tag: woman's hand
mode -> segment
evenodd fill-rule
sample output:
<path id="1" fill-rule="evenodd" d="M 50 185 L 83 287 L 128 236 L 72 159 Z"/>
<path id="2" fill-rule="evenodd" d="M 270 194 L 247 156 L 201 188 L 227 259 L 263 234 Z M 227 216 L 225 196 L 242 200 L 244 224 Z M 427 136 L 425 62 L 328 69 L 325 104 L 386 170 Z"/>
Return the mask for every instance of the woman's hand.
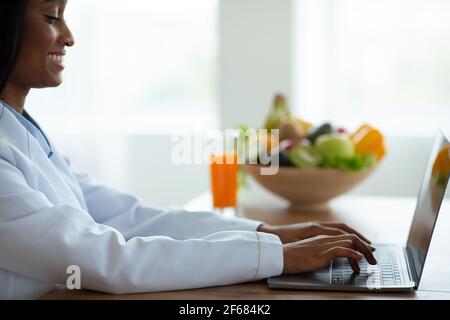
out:
<path id="1" fill-rule="evenodd" d="M 371 264 L 378 263 L 372 253 L 376 249 L 370 245 L 370 241 L 355 230 L 345 224 L 332 222 L 321 223 L 315 222 L 309 223 L 304 223 L 280 226 L 273 226 L 265 224 L 261 225 L 258 229 L 259 232 L 271 233 L 277 235 L 283 244 L 283 248 L 284 264 L 283 273 L 297 273 L 306 272 L 325 267 L 333 260 L 340 257 L 347 258 L 354 272 L 358 273 L 360 269 L 357 262 L 364 257 Z"/>
<path id="2" fill-rule="evenodd" d="M 352 268 L 355 273 L 359 273 L 360 269 L 357 262 L 364 257 L 371 264 L 376 264 L 377 262 L 372 253 L 375 249 L 366 243 L 357 236 L 353 234 L 335 236 L 319 236 L 283 245 L 283 253 L 284 263 L 283 274 L 308 272 L 328 266 L 332 260 L 343 257 L 348 259 Z"/>
<path id="3" fill-rule="evenodd" d="M 278 236 L 283 244 L 295 242 L 322 235 L 344 235 L 351 234 L 355 235 L 368 244 L 372 243 L 357 231 L 342 223 L 330 222 L 309 222 L 307 223 L 303 223 L 280 226 L 275 226 L 264 224 L 259 227 L 257 231 L 274 234 Z"/>

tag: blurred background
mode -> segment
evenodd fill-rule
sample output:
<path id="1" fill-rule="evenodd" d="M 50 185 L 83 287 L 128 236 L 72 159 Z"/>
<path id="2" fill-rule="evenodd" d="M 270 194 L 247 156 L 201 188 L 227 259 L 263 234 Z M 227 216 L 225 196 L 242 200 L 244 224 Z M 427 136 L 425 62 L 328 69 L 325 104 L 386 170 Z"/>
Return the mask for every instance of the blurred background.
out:
<path id="1" fill-rule="evenodd" d="M 439 127 L 450 133 L 450 0 L 167 0 L 163 1 L 149 0 L 71 0 L 66 10 L 66 18 L 76 38 L 76 47 L 68 49 L 64 84 L 57 89 L 35 90 L 27 101 L 29 111 L 53 139 L 59 150 L 71 158 L 75 165 L 105 183 L 138 196 L 147 204 L 160 206 L 181 205 L 209 188 L 209 174 L 207 165 L 175 165 L 171 163 L 172 133 L 177 130 L 194 135 L 211 128 L 233 128 L 240 123 L 261 127 L 276 92 L 288 95 L 290 109 L 298 116 L 317 124 L 328 121 L 352 130 L 367 121 L 380 129 L 386 136 L 388 154 L 378 171 L 356 189 L 353 194 L 400 196 L 416 196 L 433 138 Z"/>

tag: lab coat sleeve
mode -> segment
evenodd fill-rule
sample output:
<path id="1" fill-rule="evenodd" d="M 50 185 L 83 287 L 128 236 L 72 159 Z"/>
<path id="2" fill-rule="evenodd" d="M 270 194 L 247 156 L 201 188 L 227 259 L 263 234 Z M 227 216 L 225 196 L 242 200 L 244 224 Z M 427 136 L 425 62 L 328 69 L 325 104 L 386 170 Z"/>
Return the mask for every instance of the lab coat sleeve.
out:
<path id="1" fill-rule="evenodd" d="M 65 160 L 81 187 L 89 212 L 96 222 L 111 226 L 120 231 L 126 239 L 138 236 L 160 235 L 167 236 L 180 240 L 203 237 L 216 232 L 231 230 L 240 230 L 255 231 L 262 222 L 243 218 L 232 218 L 211 212 L 190 212 L 179 209 L 162 209 L 143 206 L 138 198 L 103 185 L 95 181 L 87 174 L 74 167 L 68 158 L 64 156 Z"/>
<path id="2" fill-rule="evenodd" d="M 80 209 L 66 205 L 54 205 L 48 201 L 44 194 L 29 187 L 25 177 L 13 162 L 2 157 L 0 152 L 0 268 L 37 280 L 65 284 L 69 275 L 66 272 L 69 265 L 78 265 L 81 270 L 81 288 L 111 293 L 126 293 L 176 290 L 230 284 L 261 279 L 280 274 L 282 270 L 282 246 L 278 237 L 269 234 L 246 231 L 227 231 L 217 232 L 198 239 L 178 240 L 166 236 L 136 237 L 127 241 L 120 232 L 111 227 L 96 223 L 88 213 Z"/>

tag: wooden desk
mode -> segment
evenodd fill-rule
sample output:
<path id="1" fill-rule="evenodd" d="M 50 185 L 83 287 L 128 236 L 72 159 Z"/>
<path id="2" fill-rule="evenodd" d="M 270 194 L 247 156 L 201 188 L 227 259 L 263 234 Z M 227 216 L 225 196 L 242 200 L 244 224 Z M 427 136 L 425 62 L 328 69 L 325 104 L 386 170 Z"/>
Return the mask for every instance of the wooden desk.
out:
<path id="1" fill-rule="evenodd" d="M 110 299 L 114 300 L 129 299 L 184 299 L 201 300 L 216 299 L 222 300 L 229 299 L 245 299 L 249 300 L 258 299 L 282 300 L 300 299 L 450 299 L 450 235 L 448 231 L 450 224 L 450 200 L 443 205 L 432 243 L 421 283 L 418 291 L 406 293 L 364 293 L 322 292 L 287 290 L 274 290 L 267 287 L 264 281 L 229 286 L 169 292 L 121 295 L 112 295 L 89 291 L 70 291 L 61 287 L 41 297 L 41 299 Z M 415 198 L 361 197 L 341 197 L 332 202 L 328 212 L 312 213 L 292 212 L 285 201 L 262 191 L 256 192 L 252 191 L 241 197 L 240 215 L 274 224 L 283 224 L 316 220 L 321 221 L 342 221 L 352 226 L 360 231 L 374 242 L 405 243 L 415 206 Z M 190 210 L 203 210 L 212 208 L 209 194 L 204 194 L 191 202 L 185 207 Z"/>

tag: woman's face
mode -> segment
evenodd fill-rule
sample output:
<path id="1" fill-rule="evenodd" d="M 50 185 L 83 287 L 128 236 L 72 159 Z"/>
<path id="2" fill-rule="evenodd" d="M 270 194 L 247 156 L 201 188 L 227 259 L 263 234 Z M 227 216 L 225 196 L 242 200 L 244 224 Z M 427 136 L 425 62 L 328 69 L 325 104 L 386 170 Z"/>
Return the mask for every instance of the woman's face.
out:
<path id="1" fill-rule="evenodd" d="M 10 76 L 9 81 L 11 84 L 28 89 L 35 88 L 56 87 L 62 83 L 62 72 L 64 68 L 64 64 L 65 46 L 74 46 L 74 39 L 64 19 L 64 11 L 68 0 L 28 0 L 25 16 L 24 32 L 21 49 L 18 58 Z"/>

